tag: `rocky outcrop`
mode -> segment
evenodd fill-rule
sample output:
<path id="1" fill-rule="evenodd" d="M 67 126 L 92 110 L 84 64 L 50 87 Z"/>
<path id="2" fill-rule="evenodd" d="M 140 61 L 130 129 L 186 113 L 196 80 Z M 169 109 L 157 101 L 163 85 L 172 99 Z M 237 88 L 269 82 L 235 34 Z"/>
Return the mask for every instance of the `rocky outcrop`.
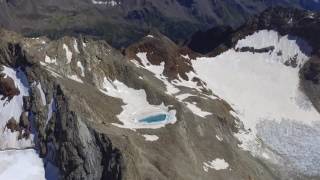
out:
<path id="1" fill-rule="evenodd" d="M 138 42 L 131 45 L 125 50 L 124 55 L 130 59 L 140 59 L 136 56 L 138 52 L 143 53 L 147 53 L 147 57 L 152 65 L 159 65 L 164 62 L 164 75 L 168 77 L 170 81 L 171 80 L 181 77 L 186 80 L 188 80 L 186 73 L 192 71 L 192 66 L 190 60 L 196 56 L 197 54 L 187 48 L 182 48 L 176 45 L 176 44 L 160 33 L 155 33 L 147 36 Z"/>
<path id="2" fill-rule="evenodd" d="M 20 94 L 20 92 L 18 88 L 16 87 L 14 82 L 12 78 L 4 76 L 6 75 L 2 73 L 0 75 L 0 93 L 2 96 L 1 100 L 5 100 L 7 97 L 7 101 L 9 101 L 15 96 Z"/>
<path id="3" fill-rule="evenodd" d="M 253 47 L 245 47 L 237 48 L 236 51 L 243 52 L 259 53 L 271 53 L 275 48 L 274 46 L 270 46 L 268 47 L 257 49 Z"/>
<path id="4" fill-rule="evenodd" d="M 217 26 L 219 27 L 214 27 L 206 31 L 199 31 L 194 34 L 186 44 L 189 48 L 196 52 L 203 53 L 201 54 L 206 54 L 217 48 L 223 43 L 225 43 L 226 39 L 229 39 L 234 31 L 233 27 L 227 26 Z"/>

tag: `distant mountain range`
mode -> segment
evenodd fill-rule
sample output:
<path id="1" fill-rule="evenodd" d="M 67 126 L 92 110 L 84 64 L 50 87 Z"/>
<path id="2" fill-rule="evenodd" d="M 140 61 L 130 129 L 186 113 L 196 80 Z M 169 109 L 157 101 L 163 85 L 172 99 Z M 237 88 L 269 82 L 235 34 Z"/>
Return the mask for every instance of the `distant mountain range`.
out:
<path id="1" fill-rule="evenodd" d="M 320 6 L 319 2 L 315 0 L 213 0 L 152 0 L 57 0 L 53 1 L 41 0 L 0 0 L 0 26 L 4 28 L 16 31 L 30 36 L 43 35 L 48 35 L 53 38 L 57 38 L 66 35 L 82 34 L 95 36 L 104 38 L 115 47 L 124 47 L 137 40 L 142 37 L 150 31 L 156 30 L 166 35 L 177 42 L 184 42 L 190 35 L 199 30 L 205 30 L 218 25 L 229 25 L 233 27 L 239 26 L 249 17 L 271 6 L 283 6 L 315 10 L 319 10 Z"/>

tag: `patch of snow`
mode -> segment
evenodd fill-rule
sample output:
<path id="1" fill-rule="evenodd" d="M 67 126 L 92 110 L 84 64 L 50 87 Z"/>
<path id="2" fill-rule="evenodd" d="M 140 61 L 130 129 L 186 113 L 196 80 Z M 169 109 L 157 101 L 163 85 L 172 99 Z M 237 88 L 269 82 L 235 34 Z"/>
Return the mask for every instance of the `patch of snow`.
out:
<path id="1" fill-rule="evenodd" d="M 223 159 L 218 158 L 216 159 L 211 161 L 203 162 L 203 170 L 206 172 L 210 171 L 208 170 L 211 169 L 220 170 L 224 170 L 228 168 L 229 166 L 229 164 Z"/>
<path id="2" fill-rule="evenodd" d="M 315 17 L 315 13 L 313 12 L 308 12 L 308 13 L 307 17 L 311 19 L 314 19 Z"/>
<path id="3" fill-rule="evenodd" d="M 262 155 L 262 157 L 266 159 L 270 159 L 270 156 L 265 152 L 263 152 Z"/>
<path id="4" fill-rule="evenodd" d="M 217 135 L 216 136 L 217 140 L 221 142 L 223 141 L 223 138 L 221 136 Z"/>
<path id="5" fill-rule="evenodd" d="M 45 63 L 52 64 L 53 64 L 57 65 L 57 61 L 56 58 L 50 58 L 50 57 L 46 55 L 45 58 Z"/>
<path id="6" fill-rule="evenodd" d="M 137 77 L 142 80 L 143 80 L 143 77 L 141 76 Z"/>
<path id="7" fill-rule="evenodd" d="M 155 65 L 151 64 L 147 58 L 147 53 L 145 52 L 140 52 L 135 55 L 141 60 L 142 66 L 139 64 L 134 60 L 133 62 L 134 62 L 136 66 L 143 68 L 151 72 L 155 75 L 155 77 L 162 81 L 166 86 L 167 92 L 169 94 L 174 94 L 179 92 L 180 90 L 173 85 L 169 82 L 168 81 L 163 75 L 164 67 L 164 62 L 163 62 L 159 65 Z"/>
<path id="8" fill-rule="evenodd" d="M 146 141 L 156 141 L 160 138 L 158 136 L 154 135 L 149 135 L 146 134 L 142 136 L 144 137 Z"/>
<path id="9" fill-rule="evenodd" d="M 47 105 L 46 104 L 46 99 L 45 95 L 41 86 L 41 83 L 39 82 L 36 87 L 37 87 L 40 93 L 43 106 Z"/>
<path id="10" fill-rule="evenodd" d="M 80 53 L 78 46 L 78 43 L 76 39 L 74 39 L 74 41 L 73 46 L 76 53 Z"/>
<path id="11" fill-rule="evenodd" d="M 77 66 L 80 68 L 81 72 L 81 76 L 84 77 L 85 77 L 84 67 L 83 66 L 81 62 L 79 61 L 77 61 Z"/>
<path id="12" fill-rule="evenodd" d="M 86 43 L 82 41 L 82 45 L 83 47 L 87 47 L 87 44 Z"/>
<path id="13" fill-rule="evenodd" d="M 82 78 L 80 78 L 76 75 L 68 75 L 67 77 L 72 80 L 76 81 L 80 83 L 82 83 L 84 82 L 80 79 Z"/>
<path id="14" fill-rule="evenodd" d="M 164 62 L 160 62 L 162 63 L 159 65 L 155 65 L 151 64 L 147 58 L 147 53 L 145 52 L 140 52 L 136 54 L 139 59 L 140 59 L 143 66 L 151 72 L 155 74 L 157 76 L 162 76 L 162 74 L 164 70 Z"/>
<path id="15" fill-rule="evenodd" d="M 31 149 L 26 149 L 28 150 L 14 150 L 0 151 L 0 179 L 7 180 L 45 180 L 45 172 L 43 162 L 41 158 L 38 155 L 35 150 Z"/>
<path id="16" fill-rule="evenodd" d="M 187 107 L 188 108 L 195 114 L 201 117 L 205 118 L 207 116 L 212 115 L 212 113 L 204 111 L 195 105 L 191 103 L 187 102 L 183 102 L 186 103 Z"/>
<path id="17" fill-rule="evenodd" d="M 56 110 L 56 106 L 54 98 L 52 98 L 50 104 L 48 106 L 48 112 L 46 124 L 47 124 L 52 117 L 53 116 L 53 112 L 57 111 Z"/>
<path id="18" fill-rule="evenodd" d="M 121 4 L 121 3 L 114 0 L 92 0 L 93 5 L 94 4 L 101 5 L 112 6 L 113 7 Z"/>
<path id="19" fill-rule="evenodd" d="M 194 114 L 204 118 L 207 116 L 212 115 L 212 113 L 208 112 L 207 112 L 196 106 L 196 102 L 192 103 L 191 103 L 187 101 L 183 101 L 189 97 L 194 96 L 191 94 L 180 94 L 175 97 L 179 100 L 179 101 L 184 103 L 188 109 L 194 113 Z"/>
<path id="20" fill-rule="evenodd" d="M 66 44 L 63 44 L 63 49 L 64 49 L 66 53 L 67 63 L 68 64 L 71 62 L 73 54 L 72 53 L 69 48 Z"/>
<path id="21" fill-rule="evenodd" d="M 145 36 L 149 38 L 154 38 L 154 36 L 149 34 L 150 35 Z"/>
<path id="22" fill-rule="evenodd" d="M 194 95 L 187 93 L 183 93 L 185 94 L 181 94 L 174 96 L 180 101 L 182 101 L 190 97 L 194 96 Z"/>
<path id="23" fill-rule="evenodd" d="M 184 55 L 181 54 L 181 58 L 182 57 L 185 59 L 190 60 L 190 58 L 188 54 Z"/>
<path id="24" fill-rule="evenodd" d="M 168 124 L 174 124 L 176 121 L 176 110 L 169 110 L 169 107 L 163 104 L 159 105 L 151 105 L 147 100 L 146 94 L 144 90 L 137 90 L 128 87 L 120 81 L 116 80 L 112 82 L 106 78 L 104 78 L 103 89 L 100 90 L 108 96 L 122 99 L 122 101 L 126 104 L 122 106 L 123 110 L 117 117 L 123 124 L 113 124 L 119 127 L 133 129 L 142 129 L 146 128 L 155 129 L 163 127 Z M 154 123 L 142 123 L 138 121 L 144 117 L 149 116 L 156 114 L 167 114 L 168 117 L 163 121 Z"/>

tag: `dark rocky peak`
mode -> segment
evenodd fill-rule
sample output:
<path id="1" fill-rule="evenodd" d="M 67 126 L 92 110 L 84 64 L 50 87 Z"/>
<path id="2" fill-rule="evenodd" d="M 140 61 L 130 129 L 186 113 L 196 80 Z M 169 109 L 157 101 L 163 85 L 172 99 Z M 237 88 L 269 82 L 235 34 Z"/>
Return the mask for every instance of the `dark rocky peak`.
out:
<path id="1" fill-rule="evenodd" d="M 217 47 L 218 46 L 231 36 L 234 31 L 232 27 L 228 26 L 219 26 L 210 29 L 207 31 L 199 31 L 195 33 L 187 43 L 190 48 L 195 51 L 200 53 L 205 54 L 211 51 L 213 47 Z"/>
<path id="2" fill-rule="evenodd" d="M 296 36 L 301 38 L 305 40 L 313 47 L 314 51 L 318 50 L 320 46 L 320 37 L 316 35 L 320 28 L 320 14 L 315 12 L 308 11 L 295 9 L 285 8 L 270 8 L 262 13 L 262 14 L 253 18 L 239 30 L 243 32 L 246 31 L 250 32 L 264 29 L 277 30 L 280 34 L 285 35 L 287 34 Z"/>
<path id="3" fill-rule="evenodd" d="M 258 15 L 253 17 L 246 23 L 240 27 L 234 30 L 227 28 L 223 27 L 219 28 L 215 27 L 205 32 L 196 34 L 193 37 L 189 42 L 188 46 L 195 51 L 199 51 L 199 49 L 205 49 L 200 53 L 207 53 L 212 56 L 216 55 L 228 49 L 233 47 L 238 40 L 259 30 L 274 30 L 278 32 L 282 35 L 289 35 L 298 37 L 307 41 L 312 47 L 315 54 L 320 47 L 320 37 L 316 35 L 320 28 L 320 14 L 318 13 L 304 10 L 280 7 L 270 8 Z M 203 41 L 198 41 L 199 36 Z M 302 43 L 301 46 L 305 46 Z"/>

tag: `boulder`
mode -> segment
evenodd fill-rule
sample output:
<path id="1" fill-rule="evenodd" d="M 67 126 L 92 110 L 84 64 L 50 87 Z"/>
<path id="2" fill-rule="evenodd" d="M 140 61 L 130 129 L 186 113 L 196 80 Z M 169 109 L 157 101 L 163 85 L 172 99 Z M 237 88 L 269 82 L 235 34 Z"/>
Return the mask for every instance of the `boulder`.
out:
<path id="1" fill-rule="evenodd" d="M 2 73 L 1 72 L 0 79 L 0 94 L 2 94 L 3 95 L 2 100 L 8 98 L 8 102 L 9 101 L 15 96 L 20 94 L 20 93 L 19 89 L 15 86 L 15 82 L 14 81 L 11 77 L 7 76 L 7 77 Z"/>
<path id="2" fill-rule="evenodd" d="M 9 119 L 9 120 L 6 125 L 6 128 L 11 130 L 11 132 L 14 132 L 19 130 L 19 127 L 16 120 L 13 118 Z"/>

